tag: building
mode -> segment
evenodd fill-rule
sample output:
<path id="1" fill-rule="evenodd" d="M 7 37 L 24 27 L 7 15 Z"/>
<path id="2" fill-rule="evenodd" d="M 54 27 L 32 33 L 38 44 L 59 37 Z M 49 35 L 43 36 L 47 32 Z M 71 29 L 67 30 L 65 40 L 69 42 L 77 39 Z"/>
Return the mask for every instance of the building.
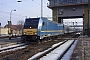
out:
<path id="1" fill-rule="evenodd" d="M 18 25 L 13 25 L 11 22 L 8 22 L 9 23 L 4 26 L 4 28 L 8 28 L 6 29 L 8 33 L 8 34 L 22 34 L 22 30 L 20 28 L 22 28 L 24 26 L 22 25 L 18 27 Z M 8 30 L 7 29 L 8 29 Z"/>
<path id="2" fill-rule="evenodd" d="M 11 29 L 9 28 L 2 28 L 0 29 L 1 31 L 1 35 L 7 35 L 9 30 Z"/>
<path id="3" fill-rule="evenodd" d="M 59 23 L 63 23 L 63 19 L 72 18 L 83 18 L 83 30 L 86 34 L 87 32 L 89 23 L 87 22 L 89 22 L 88 15 L 88 0 L 48 0 L 49 2 L 48 8 L 52 9 L 52 15 L 53 13 L 52 17 L 53 15 L 53 20 Z"/>

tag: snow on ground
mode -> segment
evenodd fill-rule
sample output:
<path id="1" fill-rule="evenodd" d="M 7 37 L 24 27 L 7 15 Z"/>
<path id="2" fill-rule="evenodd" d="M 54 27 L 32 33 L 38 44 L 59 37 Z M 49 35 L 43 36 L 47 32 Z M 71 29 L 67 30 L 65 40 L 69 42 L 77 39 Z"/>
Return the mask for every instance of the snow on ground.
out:
<path id="1" fill-rule="evenodd" d="M 50 52 L 52 53 L 50 53 L 45 56 L 39 59 L 42 60 L 58 60 L 58 59 L 63 53 L 70 45 L 73 41 L 74 40 L 70 40 L 68 41 L 64 44 L 52 51 Z"/>
<path id="2" fill-rule="evenodd" d="M 76 40 L 74 44 L 73 44 L 69 50 L 64 56 L 61 60 L 70 60 L 70 57 L 73 52 L 74 49 L 76 45 L 78 40 Z"/>
<path id="3" fill-rule="evenodd" d="M 68 40 L 67 42 L 56 49 L 52 51 L 52 52 L 41 58 L 39 59 L 42 60 L 57 60 L 59 58 L 57 57 L 61 57 L 60 56 L 69 46 L 74 40 Z M 59 44 L 63 43 L 62 42 L 52 45 L 52 47 L 48 49 L 43 52 L 38 53 L 27 60 L 32 60 L 34 58 L 38 56 L 51 49 L 52 48 L 53 48 Z M 74 48 L 76 45 L 77 41 L 76 41 L 68 53 L 69 54 L 70 53 L 71 54 L 72 53 Z M 70 55 L 67 56 L 65 55 L 67 57 L 63 57 L 66 58 L 68 57 L 69 59 Z M 66 59 L 66 60 L 67 60 L 68 59 Z"/>
<path id="4" fill-rule="evenodd" d="M 59 43 L 52 45 L 52 47 L 42 52 L 40 52 L 28 59 L 29 60 L 31 60 L 44 53 L 48 51 L 58 45 L 64 42 L 59 42 Z"/>

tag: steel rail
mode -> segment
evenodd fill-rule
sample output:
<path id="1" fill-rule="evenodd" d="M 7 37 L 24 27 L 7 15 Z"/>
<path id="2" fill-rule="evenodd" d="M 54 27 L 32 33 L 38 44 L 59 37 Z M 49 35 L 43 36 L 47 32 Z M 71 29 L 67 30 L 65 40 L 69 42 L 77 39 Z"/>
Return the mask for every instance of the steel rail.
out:
<path id="1" fill-rule="evenodd" d="M 0 39 L 7 38 L 11 37 L 11 38 L 22 37 L 20 36 L 0 36 Z"/>
<path id="2" fill-rule="evenodd" d="M 75 39 L 71 44 L 63 53 L 64 54 L 60 54 L 62 55 L 57 59 L 59 60 L 63 59 L 62 58 L 67 52 L 73 44 L 75 41 Z"/>
<path id="3" fill-rule="evenodd" d="M 49 53 L 55 49 L 63 44 L 69 40 L 65 40 L 65 41 L 58 45 L 45 52 L 38 56 L 32 59 L 33 60 L 37 60 Z"/>
<path id="4" fill-rule="evenodd" d="M 32 60 L 37 60 L 46 55 L 47 54 L 48 54 L 55 49 L 62 45 L 66 42 L 68 41 L 69 40 L 65 41 L 59 45 L 54 47 L 51 49 L 41 54 L 36 57 L 32 58 Z M 75 41 L 75 39 L 66 50 L 62 53 L 58 59 L 58 60 L 62 60 L 61 59 L 70 48 L 73 44 Z"/>
<path id="5" fill-rule="evenodd" d="M 5 48 L 5 47 L 0 49 L 0 54 L 4 51 L 11 50 L 9 49 L 14 49 L 20 47 L 27 46 L 27 44 L 16 44 L 18 45 L 9 46 Z"/>

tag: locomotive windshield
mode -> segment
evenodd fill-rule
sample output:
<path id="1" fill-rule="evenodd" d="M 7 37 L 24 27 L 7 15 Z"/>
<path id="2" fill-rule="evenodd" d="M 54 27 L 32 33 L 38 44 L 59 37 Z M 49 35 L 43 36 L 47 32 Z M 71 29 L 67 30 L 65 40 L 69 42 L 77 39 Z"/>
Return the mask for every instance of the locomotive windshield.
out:
<path id="1" fill-rule="evenodd" d="M 26 19 L 25 21 L 24 28 L 37 28 L 38 26 L 39 18 L 34 18 L 32 19 Z"/>

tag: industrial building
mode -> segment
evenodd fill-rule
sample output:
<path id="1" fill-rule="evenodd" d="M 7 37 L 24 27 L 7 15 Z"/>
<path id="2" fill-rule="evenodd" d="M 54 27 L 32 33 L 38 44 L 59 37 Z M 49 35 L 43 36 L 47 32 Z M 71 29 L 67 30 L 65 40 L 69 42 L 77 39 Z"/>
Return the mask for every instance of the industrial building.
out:
<path id="1" fill-rule="evenodd" d="M 88 0 L 48 0 L 49 2 L 48 8 L 49 7 L 51 10 L 52 8 L 52 15 L 53 13 L 52 17 L 53 15 L 53 20 L 59 23 L 63 23 L 63 19 L 76 18 L 83 18 L 83 32 L 86 34 L 88 34 L 89 30 L 89 18 L 88 20 L 89 16 L 88 18 L 89 14 L 88 11 L 89 13 L 88 4 Z"/>

